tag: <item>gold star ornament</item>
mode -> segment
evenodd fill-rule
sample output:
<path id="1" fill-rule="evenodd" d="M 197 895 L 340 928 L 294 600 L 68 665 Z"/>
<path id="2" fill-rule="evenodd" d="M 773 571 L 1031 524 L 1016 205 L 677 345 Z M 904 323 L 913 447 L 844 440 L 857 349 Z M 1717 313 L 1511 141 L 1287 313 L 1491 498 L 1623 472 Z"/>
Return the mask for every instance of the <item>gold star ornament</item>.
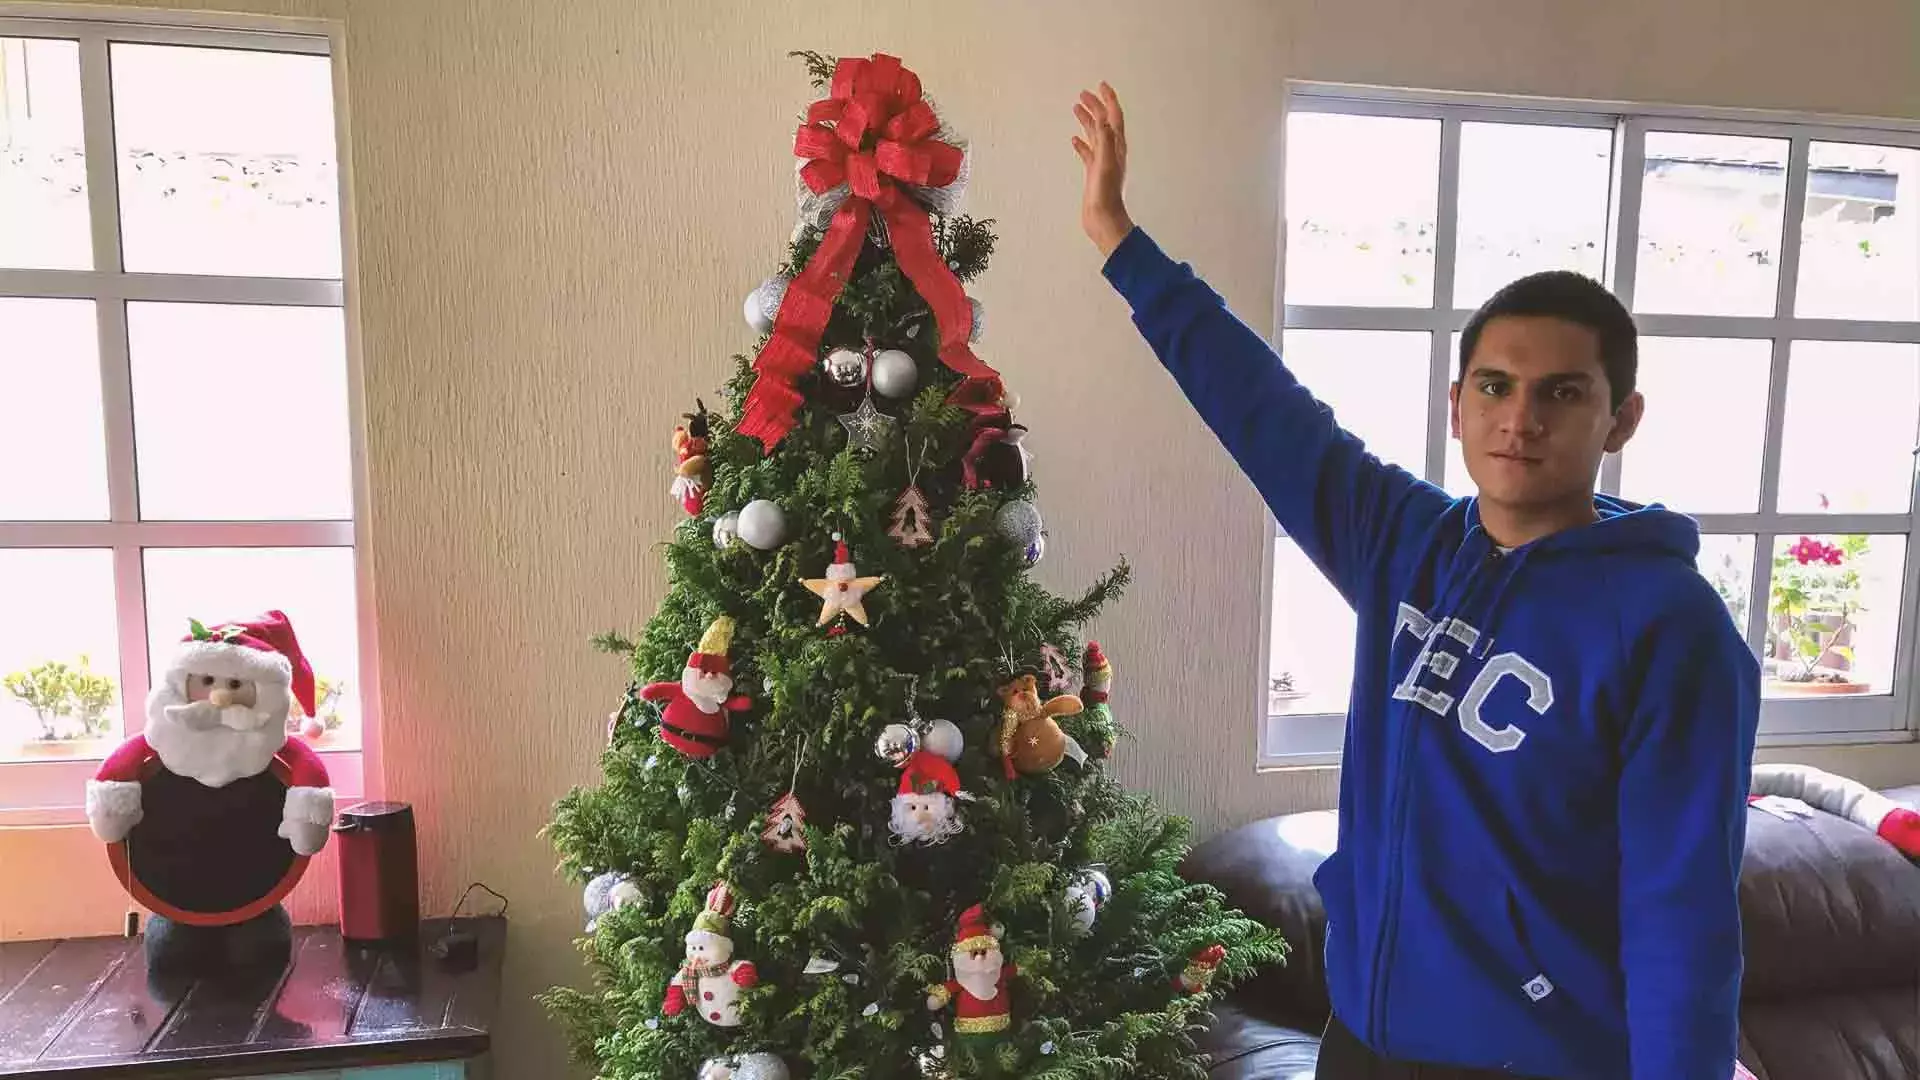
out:
<path id="1" fill-rule="evenodd" d="M 850 559 L 847 546 L 841 534 L 835 533 L 836 551 L 834 560 L 822 578 L 804 579 L 802 583 L 822 599 L 822 609 L 816 626 L 826 626 L 843 613 L 864 627 L 870 623 L 864 608 L 864 596 L 884 581 L 884 576 L 861 577 Z"/>

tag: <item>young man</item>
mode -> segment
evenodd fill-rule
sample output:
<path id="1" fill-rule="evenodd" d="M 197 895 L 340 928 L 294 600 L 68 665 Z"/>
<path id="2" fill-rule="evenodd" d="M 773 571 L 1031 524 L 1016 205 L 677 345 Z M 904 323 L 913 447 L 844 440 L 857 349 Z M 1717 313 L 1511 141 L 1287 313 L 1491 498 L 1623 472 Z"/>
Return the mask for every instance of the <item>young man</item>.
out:
<path id="1" fill-rule="evenodd" d="M 1759 691 L 1758 663 L 1696 567 L 1697 526 L 1678 514 L 1594 494 L 1600 460 L 1626 443 L 1642 415 L 1632 317 L 1598 284 L 1572 273 L 1547 273 L 1513 283 L 1489 301 L 1466 326 L 1450 418 L 1479 495 L 1458 500 L 1369 454 L 1189 268 L 1170 259 L 1128 217 L 1122 199 L 1126 146 L 1121 105 L 1107 85 L 1076 105 L 1085 175 L 1083 223 L 1145 338 L 1293 539 L 1357 611 L 1359 641 L 1343 755 L 1338 848 L 1315 877 L 1327 914 L 1327 979 L 1334 1010 L 1316 1075 L 1321 1079 L 1523 1075 L 1561 1080 L 1726 1080 L 1734 1071 L 1742 952 L 1737 890 Z"/>

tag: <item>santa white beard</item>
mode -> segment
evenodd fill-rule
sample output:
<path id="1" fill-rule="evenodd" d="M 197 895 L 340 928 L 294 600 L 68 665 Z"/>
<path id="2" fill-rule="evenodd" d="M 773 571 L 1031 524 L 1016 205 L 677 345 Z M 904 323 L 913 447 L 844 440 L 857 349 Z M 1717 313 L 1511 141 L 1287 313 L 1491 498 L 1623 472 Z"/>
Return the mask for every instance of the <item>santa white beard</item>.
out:
<path id="1" fill-rule="evenodd" d="M 169 687 L 156 687 L 148 702 L 145 738 L 167 770 L 216 788 L 264 771 L 286 741 L 284 721 L 276 723 L 269 711 L 247 706 L 216 707 L 210 702 L 190 702 Z"/>
<path id="2" fill-rule="evenodd" d="M 953 799 L 945 794 L 901 794 L 894 797 L 891 804 L 890 829 L 900 842 L 929 844 L 940 843 L 961 832 L 964 826 L 957 817 Z"/>
<path id="3" fill-rule="evenodd" d="M 733 685 L 731 677 L 724 673 L 709 673 L 694 667 L 684 668 L 681 682 L 682 692 L 703 712 L 710 714 L 718 712 L 730 693 Z"/>
<path id="4" fill-rule="evenodd" d="M 998 993 L 998 982 L 1004 958 L 998 948 L 979 952 L 959 951 L 954 955 L 955 979 L 970 995 L 984 1001 L 991 1001 Z"/>

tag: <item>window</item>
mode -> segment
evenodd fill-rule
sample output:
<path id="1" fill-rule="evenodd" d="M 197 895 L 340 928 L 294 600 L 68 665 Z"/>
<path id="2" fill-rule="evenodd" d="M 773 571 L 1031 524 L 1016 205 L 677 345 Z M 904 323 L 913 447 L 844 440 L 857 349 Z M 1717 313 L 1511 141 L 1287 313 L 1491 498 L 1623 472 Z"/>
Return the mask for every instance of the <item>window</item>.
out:
<path id="1" fill-rule="evenodd" d="M 320 684 L 321 749 L 342 792 L 359 793 L 366 648 L 355 551 L 355 429 L 343 307 L 342 209 L 329 38 L 86 20 L 0 18 L 0 599 L 0 825 L 73 820 L 94 761 L 140 728 L 149 681 L 195 617 L 210 624 L 278 608 L 290 615 Z"/>
<path id="2" fill-rule="evenodd" d="M 1642 333 L 1640 380 L 1649 411 L 1634 441 L 1603 464 L 1600 490 L 1689 513 L 1703 528 L 1699 569 L 1717 588 L 1766 669 L 1762 742 L 1888 741 L 1910 737 L 1916 605 L 1915 451 L 1920 442 L 1920 128 L 1617 108 L 1296 88 L 1287 123 L 1283 351 L 1293 369 L 1376 454 L 1460 495 L 1473 490 L 1457 446 L 1447 435 L 1446 392 L 1456 369 L 1459 331 L 1474 309 L 1504 283 L 1540 269 L 1571 268 L 1605 280 L 1634 312 Z M 1273 764 L 1338 753 L 1353 669 L 1354 616 L 1285 535 L 1273 542 L 1269 683 L 1260 758 Z"/>

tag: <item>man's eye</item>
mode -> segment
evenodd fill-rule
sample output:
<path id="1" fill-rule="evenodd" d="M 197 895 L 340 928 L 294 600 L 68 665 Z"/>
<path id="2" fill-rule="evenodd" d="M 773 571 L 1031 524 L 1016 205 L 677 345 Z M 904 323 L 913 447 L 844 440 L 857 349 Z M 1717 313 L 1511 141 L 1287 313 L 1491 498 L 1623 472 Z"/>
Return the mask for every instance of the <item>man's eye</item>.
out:
<path id="1" fill-rule="evenodd" d="M 1583 395 L 1579 387 L 1569 384 L 1556 387 L 1554 391 L 1555 400 L 1566 402 L 1575 402 L 1581 400 Z"/>
<path id="2" fill-rule="evenodd" d="M 1482 393 L 1488 396 L 1502 396 L 1507 390 L 1505 383 L 1495 382 L 1483 382 L 1480 388 Z"/>

